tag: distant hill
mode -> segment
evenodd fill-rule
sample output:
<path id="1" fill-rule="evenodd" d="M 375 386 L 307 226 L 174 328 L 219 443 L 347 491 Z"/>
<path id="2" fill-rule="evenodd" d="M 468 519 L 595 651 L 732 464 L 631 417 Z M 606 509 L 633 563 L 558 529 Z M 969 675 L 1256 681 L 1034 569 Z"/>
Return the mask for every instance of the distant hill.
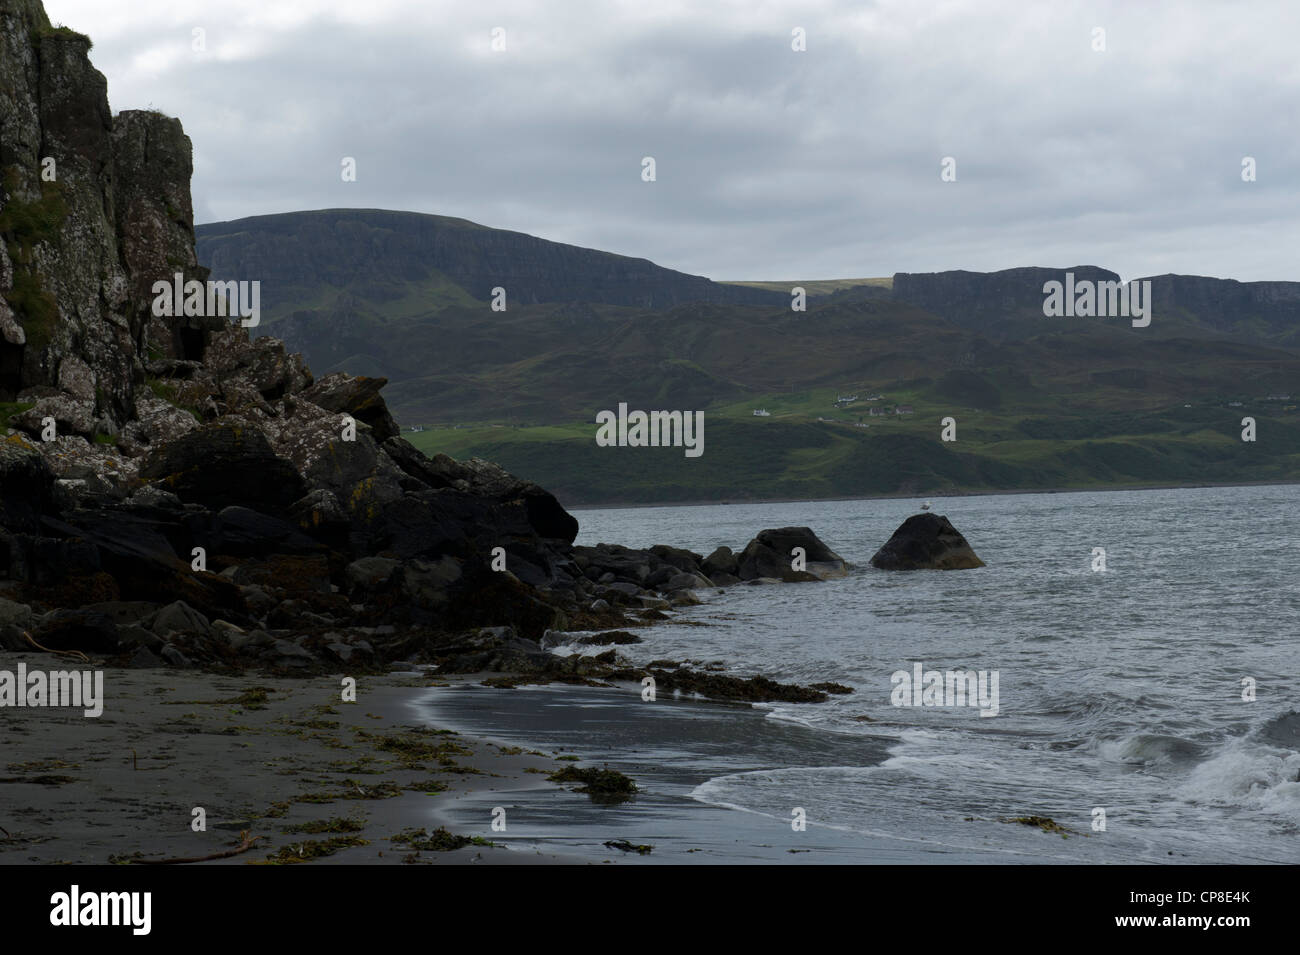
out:
<path id="1" fill-rule="evenodd" d="M 1150 282 L 1154 321 L 1164 326 L 1174 325 L 1185 331 L 1201 331 L 1248 341 L 1296 344 L 1300 341 L 1300 282 L 1278 281 L 1247 282 L 1198 276 L 1167 274 L 1136 279 Z M 1117 273 L 1085 264 L 1068 269 L 1020 268 L 988 273 L 961 271 L 895 274 L 892 286 L 892 295 L 969 328 L 1000 335 L 1035 334 L 1042 329 L 1043 284 L 1049 280 L 1062 280 L 1066 271 L 1074 273 L 1075 280 L 1119 281 Z"/>
<path id="2" fill-rule="evenodd" d="M 471 300 L 487 301 L 496 287 L 504 287 L 509 303 L 578 302 L 657 308 L 698 301 L 732 304 L 770 304 L 783 297 L 760 290 L 722 284 L 655 265 L 649 261 L 545 240 L 521 233 L 485 227 L 464 219 L 397 211 L 340 209 L 270 215 L 196 226 L 198 258 L 218 277 L 259 277 L 263 283 L 263 306 L 274 318 L 303 305 L 329 306 L 331 294 L 340 293 L 381 307 L 418 295 L 425 296 L 425 308 Z"/>
<path id="3" fill-rule="evenodd" d="M 1137 330 L 1125 319 L 1046 319 L 1042 285 L 1067 269 L 897 274 L 892 278 L 720 284 L 632 259 L 435 216 L 360 210 L 267 216 L 198 227 L 198 256 L 219 278 L 262 278 L 266 330 L 305 354 L 313 370 L 387 376 L 389 405 L 422 450 L 488 457 L 553 489 L 566 504 L 787 497 L 1166 483 L 1289 480 L 1300 476 L 1300 365 L 1295 309 L 1300 283 L 1245 283 L 1188 276 L 1154 277 L 1152 325 Z M 706 454 L 687 460 L 678 449 L 596 447 L 594 414 L 624 402 L 632 408 L 706 411 Z M 791 312 L 789 287 L 797 283 L 810 291 L 808 311 Z M 1257 417 L 1261 436 L 1254 445 L 1240 441 L 1241 418 Z M 495 313 L 486 302 L 495 286 L 507 288 L 508 310 Z M 1117 280 L 1105 269 L 1079 265 L 1076 279 Z M 940 418 L 957 419 L 958 441 L 940 441 Z M 902 405 L 911 414 L 879 414 Z"/>

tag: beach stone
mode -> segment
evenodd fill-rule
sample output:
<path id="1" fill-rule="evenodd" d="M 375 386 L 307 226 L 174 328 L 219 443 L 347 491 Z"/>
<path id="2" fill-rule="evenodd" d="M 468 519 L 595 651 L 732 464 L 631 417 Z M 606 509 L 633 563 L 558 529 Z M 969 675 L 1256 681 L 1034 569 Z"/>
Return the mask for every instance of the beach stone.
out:
<path id="1" fill-rule="evenodd" d="M 669 593 L 682 590 L 691 589 L 711 588 L 713 585 L 711 581 L 697 574 L 691 573 L 683 573 L 670 578 L 662 589 Z"/>
<path id="2" fill-rule="evenodd" d="M 593 645 L 598 646 L 634 644 L 643 642 L 639 636 L 623 630 L 612 630 L 583 636 L 574 641 L 581 645 Z"/>
<path id="3" fill-rule="evenodd" d="M 687 550 L 666 545 L 656 545 L 650 548 L 650 553 L 659 560 L 675 568 L 680 572 L 698 574 L 703 556 Z"/>
<path id="4" fill-rule="evenodd" d="M 162 659 L 172 666 L 179 667 L 188 667 L 192 666 L 191 660 L 174 645 L 168 644 L 163 646 L 160 652 Z"/>
<path id="5" fill-rule="evenodd" d="M 737 556 L 733 553 L 730 547 L 724 546 L 719 546 L 701 563 L 701 569 L 706 576 L 714 580 L 720 574 L 726 574 L 733 577 L 737 575 L 739 565 Z"/>
<path id="6" fill-rule="evenodd" d="M 700 605 L 703 601 L 697 596 L 693 590 L 685 589 L 675 592 L 669 602 L 674 607 Z"/>
<path id="7" fill-rule="evenodd" d="M 79 650 L 90 653 L 113 653 L 118 650 L 119 642 L 116 625 L 107 615 L 82 609 L 58 609 L 45 616 L 32 636 L 39 644 L 53 650 Z"/>
<path id="8" fill-rule="evenodd" d="M 24 635 L 25 628 L 12 625 L 0 625 L 0 649 L 20 652 L 32 650 Z"/>
<path id="9" fill-rule="evenodd" d="M 252 646 L 262 648 L 269 648 L 275 645 L 275 639 L 268 633 L 264 630 L 259 629 L 251 631 L 248 635 L 249 639 L 248 643 Z"/>
<path id="10" fill-rule="evenodd" d="M 436 563 L 418 559 L 409 560 L 402 569 L 401 587 L 403 596 L 418 606 L 430 608 L 439 606 L 447 602 L 449 588 L 462 577 L 460 562 L 450 556 L 445 556 Z"/>
<path id="11" fill-rule="evenodd" d="M 665 599 L 657 597 L 643 595 L 638 598 L 643 607 L 647 609 L 664 610 L 669 609 L 670 605 L 669 601 Z"/>
<path id="12" fill-rule="evenodd" d="M 130 624 L 137 624 L 151 616 L 161 609 L 160 604 L 148 601 L 104 601 L 85 605 L 82 609 L 102 613 L 110 617 L 120 627 Z"/>
<path id="13" fill-rule="evenodd" d="M 936 569 L 941 570 L 977 568 L 987 566 L 974 552 L 964 537 L 946 517 L 928 512 L 909 517 L 871 559 L 871 564 L 879 569 L 898 570 Z"/>
<path id="14" fill-rule="evenodd" d="M 282 665 L 297 666 L 309 665 L 315 663 L 315 657 L 308 651 L 294 643 L 287 640 L 280 639 L 274 641 L 273 646 L 274 651 Z"/>
<path id="15" fill-rule="evenodd" d="M 164 661 L 146 646 L 140 645 L 127 663 L 130 668 L 141 669 L 150 669 L 164 666 Z"/>
<path id="16" fill-rule="evenodd" d="M 147 625 L 156 634 L 163 637 L 175 632 L 194 633 L 208 635 L 212 632 L 208 619 L 202 614 L 183 601 L 176 601 L 158 610 Z"/>
<path id="17" fill-rule="evenodd" d="M 184 511 L 184 505 L 180 498 L 174 493 L 156 485 L 145 485 L 134 491 L 128 499 L 132 506 L 143 508 L 154 508 L 166 511 Z"/>
<path id="18" fill-rule="evenodd" d="M 263 615 L 269 612 L 279 603 L 267 593 L 261 585 L 251 584 L 240 587 L 240 593 L 251 612 L 259 615 Z"/>
<path id="19" fill-rule="evenodd" d="M 155 653 L 161 649 L 165 642 L 161 637 L 137 623 L 119 625 L 117 633 L 120 644 L 125 648 L 136 647 L 144 647 Z"/>
<path id="20" fill-rule="evenodd" d="M 345 568 L 345 580 L 351 590 L 373 591 L 390 583 L 402 567 L 401 561 L 389 558 L 370 556 L 354 561 Z"/>
<path id="21" fill-rule="evenodd" d="M 547 629 L 539 642 L 541 649 L 549 649 L 572 642 L 571 636 L 567 632 Z"/>
<path id="22" fill-rule="evenodd" d="M 33 617 L 33 611 L 29 606 L 0 597 L 0 626 L 14 626 L 22 628 L 30 628 Z"/>
<path id="23" fill-rule="evenodd" d="M 595 599 L 590 605 L 590 610 L 597 613 L 610 611 L 611 606 L 605 599 Z"/>

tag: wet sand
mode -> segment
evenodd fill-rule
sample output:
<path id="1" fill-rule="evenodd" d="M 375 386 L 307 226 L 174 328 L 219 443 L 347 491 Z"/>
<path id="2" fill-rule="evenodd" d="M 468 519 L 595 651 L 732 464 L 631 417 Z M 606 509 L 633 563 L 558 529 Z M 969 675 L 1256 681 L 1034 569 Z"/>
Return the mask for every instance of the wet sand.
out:
<path id="1" fill-rule="evenodd" d="M 282 849 L 301 855 L 327 848 L 331 838 L 356 842 L 314 859 L 314 864 L 562 862 L 562 858 L 475 844 L 452 851 L 415 851 L 390 840 L 406 829 L 436 829 L 435 807 L 460 794 L 487 795 L 500 790 L 559 787 L 529 769 L 554 770 L 559 764 L 544 754 L 509 753 L 482 741 L 424 731 L 413 722 L 408 699 L 431 679 L 414 673 L 358 678 L 357 703 L 340 702 L 341 676 L 300 680 L 218 676 L 195 671 L 104 669 L 104 713 L 87 719 L 80 708 L 0 708 L 0 864 L 84 863 L 205 857 L 232 849 L 245 831 L 257 839 L 251 850 L 203 865 L 279 861 Z M 85 666 L 41 654 L 0 653 L 0 670 L 16 671 L 20 659 L 31 669 L 61 670 Z M 297 825 L 347 820 L 346 825 L 318 833 L 285 831 Z M 194 808 L 205 810 L 206 832 L 193 830 Z"/>

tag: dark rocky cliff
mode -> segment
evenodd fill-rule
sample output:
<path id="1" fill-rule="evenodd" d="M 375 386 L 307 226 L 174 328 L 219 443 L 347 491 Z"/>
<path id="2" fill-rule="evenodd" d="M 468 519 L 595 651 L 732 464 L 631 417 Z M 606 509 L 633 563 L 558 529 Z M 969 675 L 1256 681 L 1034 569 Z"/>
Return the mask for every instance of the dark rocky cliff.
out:
<path id="1" fill-rule="evenodd" d="M 1150 277 L 1153 306 L 1163 312 L 1183 312 L 1213 330 L 1252 339 L 1294 339 L 1300 331 L 1300 282 L 1280 281 L 1241 282 L 1234 280 L 1188 275 L 1166 274 Z"/>
<path id="2" fill-rule="evenodd" d="M 501 623 L 533 634 L 563 622 L 574 593 L 543 594 L 558 582 L 575 580 L 568 553 L 578 525 L 549 493 L 486 462 L 426 458 L 401 440 L 379 392 L 385 381 L 335 374 L 319 380 L 276 339 L 251 340 L 246 329 L 222 316 L 154 317 L 154 282 L 208 277 L 195 258 L 190 192 L 191 146 L 178 121 L 152 112 L 109 113 L 104 77 L 89 64 L 90 39 L 50 23 L 38 0 L 0 0 L 0 165 L 5 176 L 0 221 L 0 356 L 5 422 L 0 446 L 0 646 L 26 648 L 26 627 L 50 649 L 133 654 L 145 663 L 188 659 L 166 635 L 214 638 L 209 618 L 259 636 L 191 646 L 206 661 L 232 663 L 239 648 L 266 663 L 312 657 L 300 646 L 324 625 L 340 647 L 358 636 L 339 630 L 361 621 L 430 627 Z M 509 573 L 487 574 L 485 561 L 498 545 L 536 587 Z"/>
<path id="3" fill-rule="evenodd" d="M 1138 279 L 1151 282 L 1152 316 L 1166 328 L 1171 322 L 1253 341 L 1287 341 L 1300 335 L 1300 282 L 1278 281 L 1245 282 L 1200 276 L 1169 274 Z M 1041 317 L 1044 298 L 1043 285 L 1049 281 L 1064 281 L 1065 272 L 1074 272 L 1075 280 L 1118 281 L 1118 274 L 1092 266 L 1079 266 L 1069 269 L 1021 268 L 985 273 L 958 270 L 932 273 L 898 273 L 893 277 L 893 298 L 918 306 L 962 326 L 987 332 L 1015 328 L 1017 320 Z M 1041 323 L 1028 325 L 1028 329 L 1041 328 Z"/>
<path id="4" fill-rule="evenodd" d="M 198 255 L 217 278 L 260 278 L 266 283 L 267 307 L 275 307 L 278 291 L 323 283 L 340 287 L 361 283 L 371 288 L 423 278 L 436 269 L 476 299 L 487 301 L 494 287 L 504 287 L 511 303 L 584 302 L 657 308 L 692 302 L 768 305 L 788 301 L 788 296 L 715 282 L 661 267 L 649 261 L 548 241 L 521 233 L 483 227 L 465 220 L 406 212 L 343 209 L 269 215 L 197 227 Z"/>
<path id="5" fill-rule="evenodd" d="M 0 0 L 0 259 L 0 401 L 36 402 L 28 418 L 54 417 L 65 434 L 112 434 L 133 418 L 150 348 L 160 357 L 180 353 L 181 327 L 150 324 L 151 282 L 175 272 L 200 279 L 206 276 L 195 260 L 189 190 L 191 146 L 178 121 L 150 112 L 109 113 L 105 79 L 89 62 L 90 39 L 66 29 L 53 29 L 38 0 Z"/>
<path id="6" fill-rule="evenodd" d="M 153 283 L 174 277 L 205 279 L 195 260 L 189 191 L 191 149 L 178 121 L 152 113 L 109 114 L 103 77 L 89 65 L 89 39 L 50 25 L 38 0 L 0 0 L 0 160 L 6 180 L 0 218 L 0 310 L 8 421 L 0 437 L 0 650 L 52 652 L 141 667 L 203 665 L 228 671 L 257 665 L 285 673 L 381 667 L 393 659 L 433 661 L 452 673 L 506 668 L 572 680 L 598 673 L 638 681 L 645 673 L 618 666 L 613 653 L 556 658 L 541 647 L 549 632 L 626 624 L 631 612 L 652 613 L 696 600 L 687 588 L 713 585 L 700 571 L 702 556 L 672 549 L 576 548 L 577 521 L 545 490 L 486 461 L 426 457 L 402 439 L 380 392 L 386 381 L 337 373 L 316 379 L 298 355 L 220 315 L 175 320 L 152 315 Z M 644 267 L 532 241 L 513 275 L 542 278 L 566 256 L 593 262 L 593 281 L 617 284 Z M 660 676 L 660 683 L 766 698 L 826 699 L 824 692 L 710 676 L 703 687 L 685 670 Z M 489 271 L 506 270 L 519 247 L 499 238 L 470 244 Z M 41 179 L 46 158 L 54 159 L 55 178 Z M 394 246 L 394 268 L 408 267 Z"/>
<path id="7" fill-rule="evenodd" d="M 1118 274 L 1093 266 L 1077 266 L 1067 269 L 1025 267 L 986 273 L 959 270 L 931 273 L 896 273 L 893 279 L 893 297 L 931 312 L 964 327 L 985 330 L 1013 316 L 1042 315 L 1044 298 L 1043 285 L 1049 281 L 1064 281 L 1067 272 L 1073 272 L 1075 280 L 1118 281 Z"/>

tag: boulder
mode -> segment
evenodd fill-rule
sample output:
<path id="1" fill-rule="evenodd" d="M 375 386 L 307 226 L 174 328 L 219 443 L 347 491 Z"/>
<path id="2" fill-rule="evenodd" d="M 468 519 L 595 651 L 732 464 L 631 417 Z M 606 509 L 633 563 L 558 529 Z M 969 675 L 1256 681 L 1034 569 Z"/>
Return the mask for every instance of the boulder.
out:
<path id="1" fill-rule="evenodd" d="M 719 546 L 701 563 L 701 569 L 707 578 L 714 579 L 720 574 L 725 574 L 733 577 L 737 576 L 738 568 L 738 559 L 729 546 Z"/>
<path id="2" fill-rule="evenodd" d="M 187 503 L 197 503 L 215 510 L 235 505 L 274 515 L 283 513 L 307 492 L 304 481 L 290 462 L 276 455 L 266 437 L 258 430 L 231 423 L 217 423 L 199 428 L 182 436 L 163 447 L 150 452 L 140 470 L 142 479 L 158 483 Z"/>
<path id="3" fill-rule="evenodd" d="M 389 558 L 373 556 L 362 558 L 349 564 L 345 569 L 345 579 L 351 592 L 369 593 L 385 589 L 394 582 L 402 568 L 402 562 Z"/>
<path id="4" fill-rule="evenodd" d="M 259 557 L 271 554 L 310 554 L 323 550 L 323 545 L 305 534 L 292 524 L 248 508 L 232 505 L 219 511 L 219 535 L 214 545 L 219 552 L 226 555 Z"/>
<path id="5" fill-rule="evenodd" d="M 909 517 L 871 559 L 872 567 L 888 570 L 907 570 L 930 569 L 946 570 L 984 567 L 984 563 L 974 552 L 962 534 L 956 530 L 946 517 L 928 512 Z"/>
<path id="6" fill-rule="evenodd" d="M 178 600 L 160 609 L 144 625 L 159 637 L 166 637 L 175 632 L 207 634 L 211 632 L 208 619 L 183 601 Z"/>
<path id="7" fill-rule="evenodd" d="M 387 383 L 387 379 L 380 377 L 356 377 L 337 372 L 322 377 L 301 393 L 301 397 L 328 411 L 348 414 L 371 428 L 377 441 L 383 441 L 398 436 L 400 430 L 379 393 Z"/>
<path id="8" fill-rule="evenodd" d="M 90 653 L 115 653 L 119 645 L 116 625 L 107 615 L 85 610 L 60 609 L 50 612 L 40 623 L 33 635 L 38 644 L 52 650 L 78 650 Z"/>
<path id="9" fill-rule="evenodd" d="M 712 582 L 696 573 L 687 572 L 675 575 L 663 584 L 660 589 L 669 594 L 684 590 L 707 589 L 713 586 Z"/>
<path id="10" fill-rule="evenodd" d="M 34 445 L 19 435 L 14 434 L 0 440 L 0 520 L 9 530 L 27 530 L 35 528 L 41 514 L 51 510 L 53 501 L 54 476 L 45 460 Z"/>
<path id="11" fill-rule="evenodd" d="M 9 600 L 4 598 L 0 598 L 0 627 L 7 626 L 12 626 L 22 629 L 30 628 L 33 617 L 32 609 L 27 605 Z"/>
<path id="12" fill-rule="evenodd" d="M 762 530 L 746 547 L 738 559 L 738 578 L 745 581 L 766 577 L 779 579 L 786 582 L 820 580 L 847 575 L 847 563 L 825 544 L 806 526 Z M 795 547 L 803 548 L 805 565 L 802 571 L 794 569 Z"/>

